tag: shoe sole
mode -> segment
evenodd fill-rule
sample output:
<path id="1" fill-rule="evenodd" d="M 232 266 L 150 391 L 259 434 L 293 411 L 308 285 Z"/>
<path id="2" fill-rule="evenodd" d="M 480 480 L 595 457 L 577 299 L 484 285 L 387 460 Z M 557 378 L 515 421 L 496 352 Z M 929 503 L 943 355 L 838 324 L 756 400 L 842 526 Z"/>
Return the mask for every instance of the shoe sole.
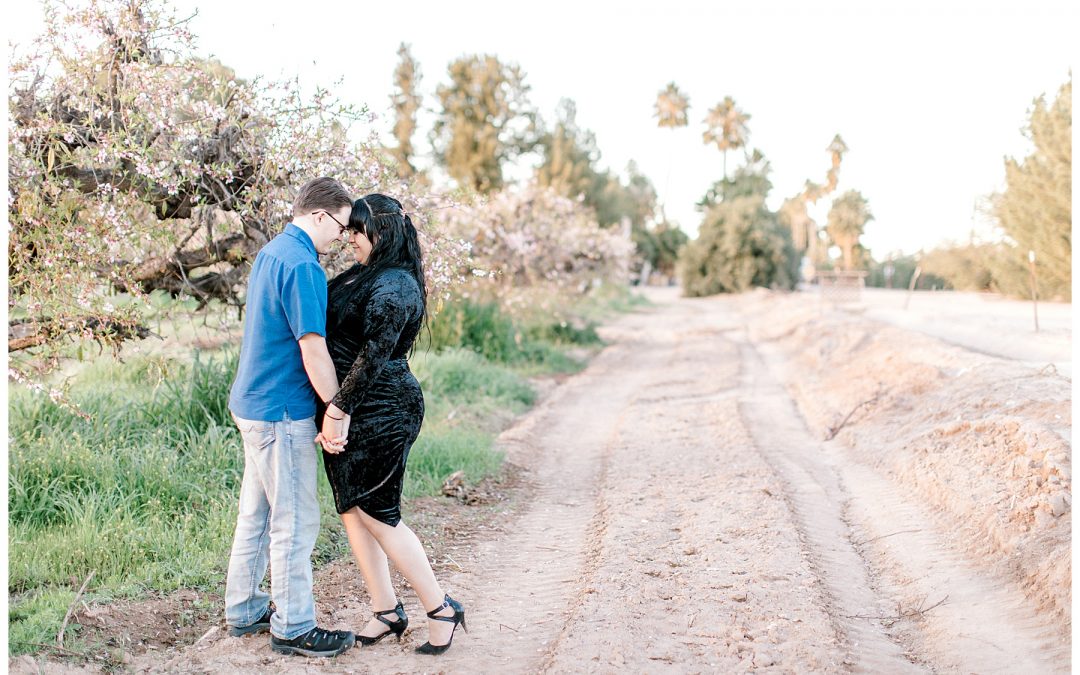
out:
<path id="1" fill-rule="evenodd" d="M 326 651 L 318 651 L 284 645 L 271 644 L 272 650 L 277 653 L 288 655 L 300 655 L 308 657 L 335 657 L 343 653 L 355 645 L 355 639 L 349 641 L 344 645 L 334 650 Z"/>
<path id="2" fill-rule="evenodd" d="M 246 627 L 229 627 L 228 632 L 229 636 L 234 637 L 242 637 L 248 635 L 262 633 L 270 631 L 270 623 L 264 623 L 262 624 L 256 624 Z"/>

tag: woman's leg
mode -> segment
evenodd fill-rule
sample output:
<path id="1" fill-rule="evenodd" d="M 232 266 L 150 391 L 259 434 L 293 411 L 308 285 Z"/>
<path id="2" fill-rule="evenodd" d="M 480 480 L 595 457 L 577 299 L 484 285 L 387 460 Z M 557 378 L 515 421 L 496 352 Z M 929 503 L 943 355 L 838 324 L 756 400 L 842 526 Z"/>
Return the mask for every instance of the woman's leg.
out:
<path id="1" fill-rule="evenodd" d="M 373 611 L 380 611 L 395 608 L 397 601 L 388 567 L 387 557 L 380 545 L 360 520 L 359 509 L 354 508 L 341 515 L 342 522 L 346 531 L 351 548 L 370 595 Z M 359 634 L 371 637 L 375 637 L 387 631 L 387 626 L 373 617 Z M 393 622 L 397 617 L 387 616 Z"/>
<path id="2" fill-rule="evenodd" d="M 364 526 L 377 541 L 381 548 L 407 580 L 417 594 L 425 610 L 429 611 L 443 604 L 444 593 L 434 574 L 422 545 L 415 533 L 402 522 L 393 527 L 371 517 L 358 508 L 354 508 L 347 513 L 356 515 Z M 455 624 L 442 621 L 429 620 L 429 641 L 436 646 L 449 642 Z M 452 616 L 454 612 L 448 606 L 439 615 Z"/>

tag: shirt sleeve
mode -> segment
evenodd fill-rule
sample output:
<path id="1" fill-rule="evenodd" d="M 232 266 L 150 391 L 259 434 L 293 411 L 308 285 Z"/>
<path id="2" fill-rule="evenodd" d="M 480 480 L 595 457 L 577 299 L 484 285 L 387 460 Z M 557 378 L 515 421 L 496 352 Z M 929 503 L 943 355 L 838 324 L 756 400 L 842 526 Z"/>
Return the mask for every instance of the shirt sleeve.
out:
<path id="1" fill-rule="evenodd" d="M 281 295 L 284 313 L 296 340 L 311 332 L 326 337 L 327 298 L 325 273 L 317 263 L 306 262 L 295 266 L 286 272 L 282 286 Z"/>
<path id="2" fill-rule="evenodd" d="M 369 299 L 364 320 L 365 341 L 332 403 L 350 416 L 364 399 L 371 386 L 391 356 L 402 332 L 414 311 L 413 302 L 402 278 L 382 281 L 375 287 Z"/>

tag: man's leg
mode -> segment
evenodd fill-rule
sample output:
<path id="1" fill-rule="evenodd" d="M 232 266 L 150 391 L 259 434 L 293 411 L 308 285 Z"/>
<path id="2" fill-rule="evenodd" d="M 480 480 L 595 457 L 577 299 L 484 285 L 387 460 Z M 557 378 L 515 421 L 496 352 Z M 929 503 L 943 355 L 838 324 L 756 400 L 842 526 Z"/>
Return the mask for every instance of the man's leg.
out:
<path id="1" fill-rule="evenodd" d="M 271 632 L 278 637 L 289 640 L 305 633 L 315 627 L 311 556 L 319 528 L 319 508 L 317 498 L 317 450 L 313 439 L 317 434 L 314 419 L 292 420 L 287 417 L 282 421 L 274 423 L 276 435 L 269 452 L 258 465 L 270 506 L 270 535 L 271 589 L 276 608 L 271 620 Z"/>
<path id="2" fill-rule="evenodd" d="M 259 455 L 266 452 L 274 433 L 273 424 L 237 419 L 244 445 L 245 465 L 240 495 L 237 522 L 227 575 L 225 599 L 227 625 L 241 628 L 250 626 L 263 617 L 268 607 L 269 595 L 259 587 L 267 571 L 270 535 L 269 528 L 270 508 L 259 472 Z"/>

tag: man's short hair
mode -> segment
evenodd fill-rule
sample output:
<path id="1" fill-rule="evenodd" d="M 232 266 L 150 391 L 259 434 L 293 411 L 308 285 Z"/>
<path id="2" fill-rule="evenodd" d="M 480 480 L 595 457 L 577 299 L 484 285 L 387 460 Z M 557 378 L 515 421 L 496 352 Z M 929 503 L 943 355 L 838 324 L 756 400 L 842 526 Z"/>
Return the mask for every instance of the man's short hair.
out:
<path id="1" fill-rule="evenodd" d="M 353 200 L 343 186 L 335 179 L 328 177 L 321 177 L 312 180 L 302 186 L 293 204 L 293 217 L 307 214 L 317 210 L 323 210 L 334 212 L 344 208 L 351 208 Z"/>

